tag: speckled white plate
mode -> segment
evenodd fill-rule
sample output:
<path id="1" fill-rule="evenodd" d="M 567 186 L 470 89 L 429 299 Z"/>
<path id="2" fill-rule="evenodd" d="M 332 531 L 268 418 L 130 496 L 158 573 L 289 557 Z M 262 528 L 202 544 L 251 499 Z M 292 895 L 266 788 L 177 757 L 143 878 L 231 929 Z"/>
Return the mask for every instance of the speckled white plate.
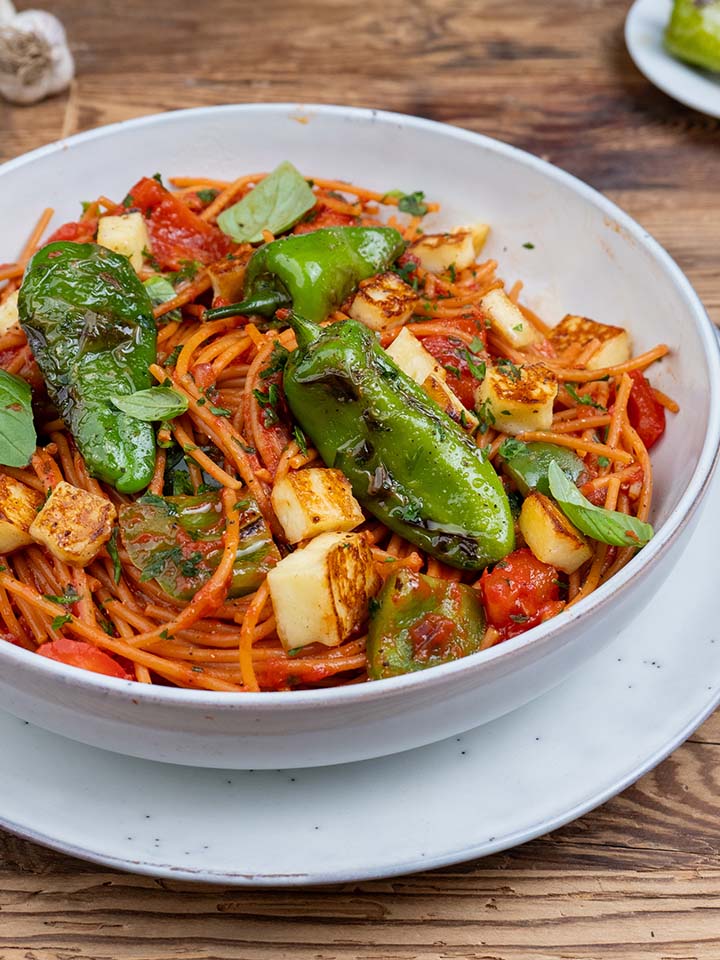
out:
<path id="1" fill-rule="evenodd" d="M 720 75 L 694 67 L 679 60 L 666 51 L 663 41 L 664 30 L 670 18 L 673 0 L 636 0 L 628 14 L 625 25 L 625 39 L 628 50 L 636 66 L 650 82 L 677 101 L 714 117 L 720 118 Z"/>
<path id="2" fill-rule="evenodd" d="M 648 609 L 597 656 L 562 685 L 531 704 L 463 736 L 395 756 L 348 765 L 288 771 L 223 771 L 175 766 L 124 757 L 66 740 L 0 713 L 0 824 L 13 832 L 68 853 L 122 869 L 161 876 L 243 885 L 298 885 L 353 880 L 393 875 L 470 859 L 513 846 L 557 828 L 618 793 L 670 753 L 703 721 L 720 699 L 720 633 L 716 613 L 717 532 L 720 528 L 720 476 L 715 477 L 697 528 L 675 570 Z"/>

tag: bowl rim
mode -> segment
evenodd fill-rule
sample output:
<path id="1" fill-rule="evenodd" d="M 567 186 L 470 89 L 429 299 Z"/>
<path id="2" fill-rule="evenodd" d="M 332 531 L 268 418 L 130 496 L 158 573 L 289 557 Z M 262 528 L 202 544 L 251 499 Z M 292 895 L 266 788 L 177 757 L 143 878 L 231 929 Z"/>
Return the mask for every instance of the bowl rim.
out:
<path id="1" fill-rule="evenodd" d="M 468 142 L 498 155 L 514 159 L 566 187 L 605 214 L 615 227 L 646 250 L 662 268 L 683 300 L 704 350 L 709 375 L 708 426 L 694 472 L 677 504 L 648 545 L 609 581 L 576 605 L 543 624 L 491 648 L 427 670 L 360 684 L 311 690 L 234 693 L 149 685 L 104 676 L 55 662 L 9 643 L 0 643 L 0 660 L 15 661 L 16 665 L 59 680 L 61 686 L 85 688 L 88 692 L 138 705 L 142 703 L 169 708 L 179 706 L 190 712 L 211 708 L 221 712 L 240 710 L 257 713 L 313 710 L 319 707 L 348 706 L 387 699 L 418 688 L 428 691 L 451 680 L 457 673 L 482 674 L 501 662 L 512 670 L 512 663 L 530 647 L 539 655 L 560 635 L 567 635 L 589 616 L 596 614 L 613 598 L 624 593 L 656 564 L 688 525 L 703 498 L 720 454 L 720 332 L 715 328 L 693 286 L 667 251 L 637 222 L 597 190 L 561 168 L 529 152 L 492 137 L 449 124 L 397 112 L 329 104 L 281 102 L 275 103 L 238 103 L 198 107 L 152 114 L 91 129 L 43 146 L 0 165 L 0 181 L 6 175 L 37 160 L 96 139 L 110 138 L 120 131 L 170 123 L 180 118 L 201 118 L 260 113 L 296 119 L 298 113 L 396 125 Z"/>

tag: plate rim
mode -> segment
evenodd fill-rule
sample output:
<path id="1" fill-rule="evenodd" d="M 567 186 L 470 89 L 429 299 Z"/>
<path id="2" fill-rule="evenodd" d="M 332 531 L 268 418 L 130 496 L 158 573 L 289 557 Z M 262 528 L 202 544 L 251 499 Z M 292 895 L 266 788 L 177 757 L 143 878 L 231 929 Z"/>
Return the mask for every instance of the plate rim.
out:
<path id="1" fill-rule="evenodd" d="M 635 66 L 648 81 L 668 97 L 683 105 L 713 118 L 720 119 L 720 84 L 718 88 L 718 106 L 714 107 L 701 97 L 696 97 L 692 94 L 687 95 L 677 91 L 675 84 L 666 80 L 664 74 L 659 72 L 649 65 L 647 56 L 637 41 L 637 32 L 640 26 L 640 19 L 660 5 L 657 0 L 635 0 L 626 16 L 624 27 L 624 39 L 627 50 Z M 674 70 L 682 70 L 696 79 L 702 79 L 702 74 L 698 73 L 699 69 L 673 56 L 663 49 L 664 57 Z M 664 3 L 671 9 L 671 0 L 659 0 Z"/>
<path id="2" fill-rule="evenodd" d="M 509 661 L 531 645 L 536 648 L 553 640 L 558 632 L 585 618 L 614 597 L 630 588 L 637 576 L 643 577 L 663 556 L 688 525 L 703 500 L 720 456 L 720 349 L 713 324 L 695 289 L 672 256 L 645 228 L 601 192 L 564 169 L 510 143 L 459 126 L 402 113 L 366 107 L 290 102 L 210 105 L 156 113 L 96 127 L 47 144 L 0 165 L 0 177 L 35 160 L 126 129 L 168 123 L 177 118 L 240 113 L 274 113 L 294 121 L 299 113 L 384 122 L 434 131 L 479 145 L 496 153 L 517 158 L 573 190 L 612 219 L 614 224 L 644 246 L 670 276 L 694 321 L 708 361 L 711 399 L 706 437 L 690 482 L 661 530 L 642 555 L 636 555 L 621 572 L 574 607 L 553 619 L 551 629 L 542 624 L 493 648 L 429 670 L 350 687 L 295 691 L 290 696 L 281 692 L 245 693 L 239 701 L 236 693 L 153 687 L 82 671 L 35 655 L 7 644 L 0 647 L 0 664 L 5 658 L 56 679 L 67 686 L 82 686 L 129 703 L 134 699 L 172 708 L 230 710 L 245 709 L 256 713 L 311 710 L 328 704 L 374 702 L 413 687 L 433 688 L 455 672 L 482 672 L 499 660 Z"/>

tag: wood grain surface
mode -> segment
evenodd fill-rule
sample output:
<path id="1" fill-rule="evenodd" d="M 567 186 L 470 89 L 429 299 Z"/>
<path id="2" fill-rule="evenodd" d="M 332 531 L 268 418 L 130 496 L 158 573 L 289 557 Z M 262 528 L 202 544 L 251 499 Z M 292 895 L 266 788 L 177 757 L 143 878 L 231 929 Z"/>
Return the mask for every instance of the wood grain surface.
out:
<path id="1" fill-rule="evenodd" d="M 718 179 L 719 122 L 683 108 L 649 85 L 633 66 L 623 46 L 622 27 L 629 3 L 615 0 L 497 0 L 385 2 L 378 0 L 262 0 L 206 0 L 201 5 L 181 0 L 43 0 L 66 24 L 79 69 L 72 92 L 28 109 L 0 105 L 0 161 L 70 133 L 159 110 L 238 101 L 336 102 L 408 112 L 474 129 L 531 150 L 579 176 L 615 200 L 654 234 L 687 272 L 715 321 L 720 323 L 720 206 Z M 0 960 L 163 960 L 167 958 L 335 960 L 530 960 L 718 960 L 720 953 L 720 718 L 716 715 L 674 755 L 624 794 L 570 826 L 506 854 L 414 877 L 298 892 L 251 892 L 138 878 L 88 865 L 0 833 Z"/>

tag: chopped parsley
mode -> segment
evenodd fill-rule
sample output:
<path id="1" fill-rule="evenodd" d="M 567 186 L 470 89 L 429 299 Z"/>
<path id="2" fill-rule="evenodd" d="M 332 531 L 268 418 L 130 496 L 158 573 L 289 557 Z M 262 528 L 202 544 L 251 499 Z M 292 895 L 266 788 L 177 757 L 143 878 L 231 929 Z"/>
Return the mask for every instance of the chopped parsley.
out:
<path id="1" fill-rule="evenodd" d="M 588 394 L 579 395 L 577 391 L 577 384 L 566 382 L 564 387 L 574 401 L 585 406 L 589 406 L 604 412 L 606 412 L 606 408 L 601 404 L 597 402 Z"/>
<path id="2" fill-rule="evenodd" d="M 270 356 L 268 365 L 261 371 L 260 375 L 261 379 L 266 379 L 270 377 L 274 374 L 283 370 L 291 353 L 276 339 Z"/>
<path id="3" fill-rule="evenodd" d="M 232 413 L 229 409 L 217 406 L 210 405 L 208 409 L 213 415 L 223 417 L 230 417 Z"/>
<path id="4" fill-rule="evenodd" d="M 219 195 L 219 191 L 215 189 L 201 189 L 195 192 L 200 201 L 205 204 L 209 204 Z"/>
<path id="5" fill-rule="evenodd" d="M 278 413 L 276 409 L 279 398 L 279 393 L 278 386 L 274 383 L 269 385 L 268 390 L 264 392 L 257 389 L 253 390 L 253 395 L 263 410 L 263 422 L 266 427 L 276 425 L 279 421 Z"/>
<path id="6" fill-rule="evenodd" d="M 204 556 L 198 551 L 191 554 L 180 563 L 180 571 L 183 576 L 189 578 L 197 577 L 201 573 L 200 566 Z"/>
<path id="7" fill-rule="evenodd" d="M 115 527 L 107 544 L 107 551 L 113 563 L 114 582 L 117 584 L 120 580 L 122 571 L 117 542 L 118 536 L 118 528 Z"/>
<path id="8" fill-rule="evenodd" d="M 164 498 L 154 493 L 148 492 L 138 499 L 138 504 L 147 505 L 158 507 L 164 509 L 169 515 L 177 515 L 178 511 L 177 506 Z"/>
<path id="9" fill-rule="evenodd" d="M 52 620 L 51 626 L 52 630 L 56 631 L 60 629 L 68 623 L 72 622 L 72 616 L 68 614 L 59 615 Z"/>
<path id="10" fill-rule="evenodd" d="M 522 367 L 515 364 L 510 360 L 506 358 L 499 358 L 496 362 L 496 368 L 505 376 L 515 382 L 521 381 L 522 373 Z"/>
<path id="11" fill-rule="evenodd" d="M 155 578 L 163 572 L 167 564 L 172 562 L 178 566 L 183 560 L 182 552 L 180 546 L 177 546 L 165 549 L 156 550 L 153 554 L 150 560 L 143 569 L 139 580 L 142 582 Z"/>
<path id="12" fill-rule="evenodd" d="M 609 467 L 611 462 L 609 458 L 601 455 L 597 459 L 597 463 L 599 467 L 604 468 Z"/>
<path id="13" fill-rule="evenodd" d="M 477 380 L 482 381 L 486 375 L 486 361 L 480 361 L 478 363 L 468 349 L 465 353 L 470 373 Z"/>
<path id="14" fill-rule="evenodd" d="M 523 248 L 528 249 L 530 250 L 535 249 L 535 244 L 529 241 L 522 244 Z"/>
<path id="15" fill-rule="evenodd" d="M 303 456 L 307 456 L 308 451 L 307 442 L 305 435 L 301 428 L 299 426 L 295 425 L 293 429 L 293 436 Z"/>
<path id="16" fill-rule="evenodd" d="M 507 437 L 501 444 L 498 451 L 501 457 L 506 460 L 512 459 L 525 453 L 527 448 L 525 443 L 514 438 Z"/>
<path id="17" fill-rule="evenodd" d="M 44 595 L 45 599 L 61 605 L 68 606 L 80 600 L 80 596 L 72 586 L 66 586 L 63 595 Z"/>
<path id="18" fill-rule="evenodd" d="M 424 201 L 425 195 L 423 191 L 414 191 L 413 193 L 399 194 L 397 206 L 399 210 L 412 216 L 417 216 L 421 217 L 428 213 L 428 206 Z M 387 196 L 397 196 L 397 193 L 394 191 Z"/>
<path id="19" fill-rule="evenodd" d="M 482 434 L 486 433 L 490 427 L 494 425 L 496 421 L 491 406 L 489 398 L 486 398 L 476 410 L 479 421 L 479 432 Z"/>
<path id="20" fill-rule="evenodd" d="M 180 268 L 176 271 L 166 274 L 166 278 L 174 285 L 187 281 L 192 280 L 203 267 L 202 263 L 196 260 L 182 259 L 180 262 Z"/>
<path id="21" fill-rule="evenodd" d="M 165 366 L 171 367 L 175 366 L 178 358 L 183 347 L 183 344 L 178 344 L 172 351 L 168 356 L 165 362 Z"/>

